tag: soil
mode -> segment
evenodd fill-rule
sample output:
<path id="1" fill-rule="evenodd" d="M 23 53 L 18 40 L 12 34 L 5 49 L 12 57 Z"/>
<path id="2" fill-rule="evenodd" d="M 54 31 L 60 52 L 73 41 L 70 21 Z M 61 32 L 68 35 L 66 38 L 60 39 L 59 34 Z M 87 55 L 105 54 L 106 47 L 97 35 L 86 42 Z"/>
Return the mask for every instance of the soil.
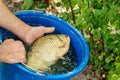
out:
<path id="1" fill-rule="evenodd" d="M 85 69 L 80 73 L 71 79 L 72 80 L 102 80 L 97 78 L 99 77 L 96 77 L 94 72 L 93 67 L 92 65 L 87 65 Z"/>
<path id="2" fill-rule="evenodd" d="M 89 66 L 85 66 L 87 67 L 80 73 L 71 79 L 72 80 L 106 80 L 104 79 L 100 79 L 100 76 L 99 75 L 97 76 L 96 77 L 93 69 L 93 65 L 87 65 Z M 20 11 L 21 7 L 22 3 L 23 5 L 23 0 L 4 0 L 2 1 L 6 4 L 10 11 L 14 13 L 14 12 L 19 11 Z"/>
<path id="3" fill-rule="evenodd" d="M 19 2 L 16 2 L 17 0 L 2 0 L 9 9 L 9 10 L 13 12 L 13 13 L 17 11 L 20 11 L 21 7 L 22 3 L 23 5 L 23 0 L 20 1 L 21 0 L 18 0 Z"/>

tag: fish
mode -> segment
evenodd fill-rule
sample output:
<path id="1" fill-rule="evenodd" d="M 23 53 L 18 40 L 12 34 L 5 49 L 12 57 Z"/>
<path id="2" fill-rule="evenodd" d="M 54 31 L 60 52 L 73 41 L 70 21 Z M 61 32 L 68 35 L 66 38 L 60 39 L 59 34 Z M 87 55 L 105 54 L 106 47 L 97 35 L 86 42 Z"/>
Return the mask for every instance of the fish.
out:
<path id="1" fill-rule="evenodd" d="M 66 53 L 67 54 L 68 51 L 70 46 L 70 37 L 68 35 L 62 34 L 48 34 L 50 35 L 46 35 L 37 39 L 33 44 L 33 45 L 30 51 L 28 51 L 27 56 L 27 62 L 26 64 L 31 67 L 37 70 L 44 71 L 48 71 L 49 67 L 54 64 L 60 59 L 63 59 L 63 57 Z"/>

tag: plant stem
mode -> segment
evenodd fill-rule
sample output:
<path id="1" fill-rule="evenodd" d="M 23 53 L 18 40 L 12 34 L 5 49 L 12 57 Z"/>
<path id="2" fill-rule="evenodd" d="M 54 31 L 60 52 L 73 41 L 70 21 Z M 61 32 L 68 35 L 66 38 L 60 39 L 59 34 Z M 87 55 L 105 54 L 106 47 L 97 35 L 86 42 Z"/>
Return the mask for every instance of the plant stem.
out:
<path id="1" fill-rule="evenodd" d="M 105 47 L 103 35 L 101 33 L 101 41 L 100 39 L 102 47 L 102 51 L 104 52 Z"/>
<path id="2" fill-rule="evenodd" d="M 93 49 L 91 53 L 93 54 L 95 49 L 94 46 L 94 41 L 95 43 L 94 38 L 94 36 L 92 32 L 92 26 L 90 26 L 90 30 L 89 31 L 90 37 L 92 44 Z"/>
<path id="3" fill-rule="evenodd" d="M 71 2 L 71 0 L 68 0 L 70 7 L 72 15 L 73 24 L 75 24 L 75 15 L 73 9 Z"/>
<path id="4" fill-rule="evenodd" d="M 81 10 L 80 12 L 81 9 L 81 6 L 79 5 L 78 4 L 79 10 L 79 14 L 81 14 Z M 82 28 L 80 30 L 84 37 L 83 27 L 82 25 Z"/>

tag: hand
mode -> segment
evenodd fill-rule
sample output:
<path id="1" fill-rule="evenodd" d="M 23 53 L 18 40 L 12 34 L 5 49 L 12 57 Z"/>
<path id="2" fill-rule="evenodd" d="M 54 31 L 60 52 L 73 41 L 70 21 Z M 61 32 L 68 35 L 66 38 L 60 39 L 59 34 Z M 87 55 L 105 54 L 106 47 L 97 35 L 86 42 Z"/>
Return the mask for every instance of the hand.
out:
<path id="1" fill-rule="evenodd" d="M 26 54 L 24 46 L 22 42 L 20 41 L 16 41 L 12 39 L 8 39 L 4 41 L 0 46 L 0 59 L 2 62 L 9 63 L 21 63 L 19 62 L 24 63 L 26 62 Z"/>
<path id="2" fill-rule="evenodd" d="M 36 39 L 42 36 L 46 33 L 50 33 L 54 31 L 56 29 L 53 27 L 49 27 L 49 28 L 41 26 L 39 27 L 30 27 L 30 28 L 25 35 L 23 41 L 27 43 L 29 45 L 33 43 Z"/>

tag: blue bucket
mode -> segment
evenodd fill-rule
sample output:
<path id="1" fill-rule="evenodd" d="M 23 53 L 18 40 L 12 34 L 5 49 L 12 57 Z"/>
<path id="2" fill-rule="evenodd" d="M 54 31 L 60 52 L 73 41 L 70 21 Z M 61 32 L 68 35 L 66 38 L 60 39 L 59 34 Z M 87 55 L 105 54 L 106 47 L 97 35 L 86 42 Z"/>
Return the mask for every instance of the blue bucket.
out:
<path id="1" fill-rule="evenodd" d="M 73 70 L 69 72 L 62 74 L 54 74 L 56 75 L 52 74 L 46 73 L 47 76 L 42 76 L 39 74 L 38 74 L 35 72 L 28 69 L 24 66 L 20 64 L 10 64 L 2 63 L 3 67 L 2 74 L 3 80 L 68 80 L 76 75 L 82 71 L 86 66 L 88 62 L 89 58 L 89 51 L 88 46 L 84 38 L 80 33 L 79 31 L 78 31 L 72 26 L 63 20 L 59 18 L 52 15 L 50 15 L 36 11 L 20 11 L 22 12 L 18 12 L 14 14 L 20 19 L 26 23 L 30 25 L 42 25 L 48 27 L 54 26 L 56 29 L 55 33 L 57 33 L 57 32 L 69 35 L 71 40 L 71 43 L 75 50 L 75 54 L 77 55 L 77 67 Z M 0 39 L 1 37 L 0 41 L 4 39 L 2 38 L 5 38 L 5 35 L 2 35 L 6 33 L 6 30 L 2 29 L 0 31 Z"/>

